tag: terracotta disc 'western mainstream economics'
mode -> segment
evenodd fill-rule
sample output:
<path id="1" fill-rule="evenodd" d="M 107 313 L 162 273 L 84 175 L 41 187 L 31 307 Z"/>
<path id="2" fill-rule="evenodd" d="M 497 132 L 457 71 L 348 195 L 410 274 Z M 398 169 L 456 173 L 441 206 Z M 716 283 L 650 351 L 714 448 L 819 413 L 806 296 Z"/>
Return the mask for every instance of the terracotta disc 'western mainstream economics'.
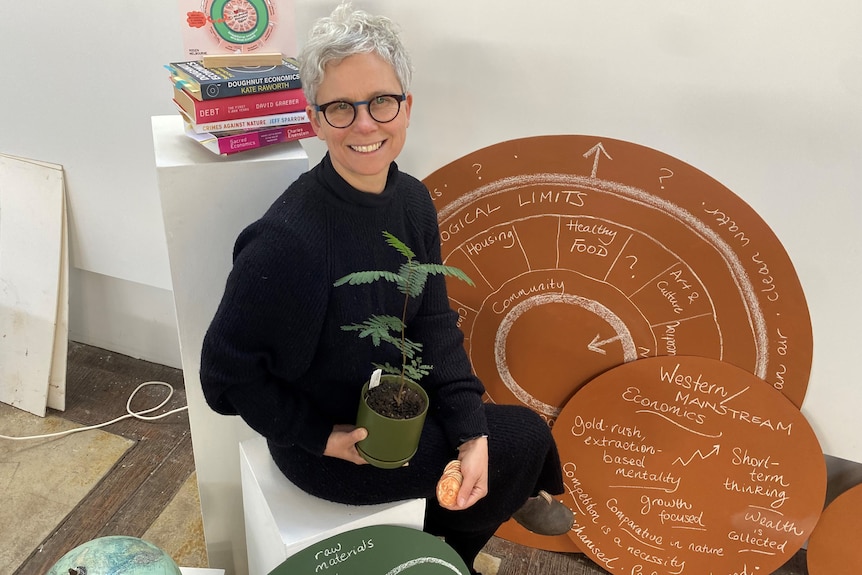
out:
<path id="1" fill-rule="evenodd" d="M 611 368 L 646 357 L 688 355 L 712 358 L 730 363 L 768 382 L 800 407 L 807 388 L 812 356 L 812 336 L 807 304 L 792 263 L 775 234 L 749 205 L 710 176 L 664 153 L 632 143 L 593 136 L 568 135 L 535 137 L 504 142 L 473 152 L 424 178 L 438 211 L 443 260 L 468 272 L 477 287 L 455 282 L 448 283 L 451 305 L 458 311 L 473 369 L 486 386 L 488 402 L 528 405 L 552 425 L 564 405 L 582 385 Z M 552 550 L 572 550 L 568 539 L 533 536 L 509 521 L 498 534 L 519 543 Z"/>
<path id="2" fill-rule="evenodd" d="M 707 358 L 681 356 L 650 358 L 620 366 L 600 375 L 577 392 L 558 417 L 553 433 L 559 447 L 568 496 L 563 498 L 576 512 L 576 524 L 568 535 L 586 554 L 610 573 L 667 575 L 770 574 L 790 558 L 810 536 L 822 511 L 826 487 L 825 460 L 815 435 L 800 411 L 777 391 L 757 377 L 730 364 Z"/>

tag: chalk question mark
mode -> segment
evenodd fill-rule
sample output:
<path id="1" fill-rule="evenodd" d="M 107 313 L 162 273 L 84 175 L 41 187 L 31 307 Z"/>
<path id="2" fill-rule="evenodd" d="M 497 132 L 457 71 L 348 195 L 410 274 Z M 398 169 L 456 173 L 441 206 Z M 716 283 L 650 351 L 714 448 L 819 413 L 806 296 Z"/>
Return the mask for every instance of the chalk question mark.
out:
<path id="1" fill-rule="evenodd" d="M 674 174 L 672 170 L 664 167 L 660 169 L 663 171 L 669 172 L 668 173 L 659 177 L 659 178 L 661 189 L 664 189 L 663 180 L 672 177 Z"/>
<path id="2" fill-rule="evenodd" d="M 475 172 L 479 180 L 483 179 L 478 174 L 482 167 L 482 165 L 478 163 L 474 163 L 473 165 L 472 163 L 472 167 L 476 168 L 476 170 Z"/>
<path id="3" fill-rule="evenodd" d="M 634 260 L 630 266 L 629 267 L 630 270 L 634 270 L 633 269 L 636 264 L 638 260 L 637 256 L 633 255 L 630 255 L 626 256 L 626 259 L 630 258 Z M 635 274 L 630 277 L 635 278 Z"/>

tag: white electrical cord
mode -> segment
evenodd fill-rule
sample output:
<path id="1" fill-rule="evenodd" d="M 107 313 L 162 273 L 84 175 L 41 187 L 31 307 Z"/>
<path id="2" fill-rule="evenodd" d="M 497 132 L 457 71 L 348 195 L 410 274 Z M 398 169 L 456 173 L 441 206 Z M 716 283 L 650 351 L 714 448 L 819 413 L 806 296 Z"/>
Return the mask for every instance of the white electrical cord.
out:
<path id="1" fill-rule="evenodd" d="M 132 392 L 127 401 L 126 406 L 126 414 L 104 423 L 85 427 L 69 429 L 64 431 L 43 435 L 27 436 L 19 437 L 0 435 L 0 439 L 15 440 L 26 440 L 39 439 L 62 436 L 73 433 L 95 429 L 107 426 L 128 418 L 134 418 L 146 421 L 151 421 L 160 419 L 187 409 L 187 405 L 156 416 L 147 416 L 145 415 L 163 407 L 171 398 L 174 392 L 173 387 L 167 383 L 159 381 L 150 381 L 141 384 Z M 131 403 L 138 391 L 149 385 L 159 385 L 169 388 L 169 395 L 157 406 L 142 411 L 134 412 L 131 409 Z"/>

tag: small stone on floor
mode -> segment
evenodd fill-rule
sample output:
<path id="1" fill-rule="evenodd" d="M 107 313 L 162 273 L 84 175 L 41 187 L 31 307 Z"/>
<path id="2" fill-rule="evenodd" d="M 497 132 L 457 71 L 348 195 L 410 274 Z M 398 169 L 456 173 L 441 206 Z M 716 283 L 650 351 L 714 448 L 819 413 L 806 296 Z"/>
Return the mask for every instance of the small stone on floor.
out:
<path id="1" fill-rule="evenodd" d="M 501 563 L 501 559 L 480 551 L 475 560 L 473 567 L 477 571 L 483 575 L 497 575 Z"/>

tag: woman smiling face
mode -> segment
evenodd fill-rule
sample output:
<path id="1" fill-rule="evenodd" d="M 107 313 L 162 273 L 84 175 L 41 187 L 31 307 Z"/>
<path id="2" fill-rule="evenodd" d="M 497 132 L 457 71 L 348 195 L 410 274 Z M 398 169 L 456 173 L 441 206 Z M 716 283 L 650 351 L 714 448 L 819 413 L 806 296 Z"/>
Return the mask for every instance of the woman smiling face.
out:
<path id="1" fill-rule="evenodd" d="M 321 140 L 325 141 L 335 169 L 348 183 L 359 190 L 372 193 L 380 193 L 384 189 L 390 164 L 399 154 L 404 146 L 412 103 L 412 95 L 408 93 L 395 119 L 385 123 L 376 122 L 369 114 L 367 105 L 357 105 L 354 122 L 345 128 L 335 128 L 327 122 L 322 111 L 318 112 L 310 105 L 307 110 L 314 131 Z M 355 102 L 368 101 L 377 96 L 403 93 L 401 86 L 393 67 L 375 53 L 364 53 L 350 56 L 340 61 L 327 63 L 323 79 L 317 90 L 317 105 L 324 105 L 334 101 Z"/>

